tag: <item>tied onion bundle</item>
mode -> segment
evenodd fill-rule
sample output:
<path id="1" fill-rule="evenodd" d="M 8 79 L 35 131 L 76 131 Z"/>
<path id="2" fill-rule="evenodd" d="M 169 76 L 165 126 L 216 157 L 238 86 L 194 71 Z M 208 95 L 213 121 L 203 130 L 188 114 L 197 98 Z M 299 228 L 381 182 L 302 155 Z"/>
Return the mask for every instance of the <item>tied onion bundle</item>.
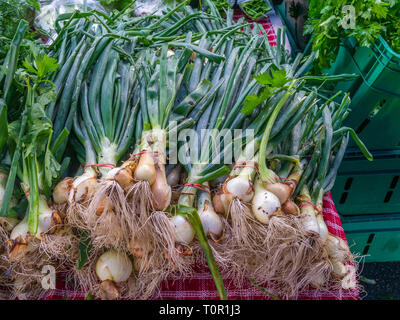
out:
<path id="1" fill-rule="evenodd" d="M 304 161 L 303 157 L 308 157 L 307 153 L 299 153 L 310 141 L 310 128 L 318 128 L 317 124 L 321 125 L 321 115 L 325 115 L 325 105 L 316 109 L 316 94 L 312 91 L 306 98 L 307 81 L 316 81 L 313 77 L 300 76 L 305 67 L 300 67 L 298 72 L 293 68 L 282 66 L 288 73 L 299 77 L 298 95 L 303 97 L 299 99 L 290 92 L 295 80 L 283 79 L 282 84 L 288 83 L 286 93 L 279 90 L 271 95 L 273 83 L 279 81 L 278 72 L 260 75 L 258 80 L 267 87 L 258 97 L 251 97 L 248 105 L 256 104 L 275 97 L 276 104 L 272 102 L 268 121 L 261 139 L 248 145 L 249 149 L 259 150 L 258 157 L 245 157 L 250 152 L 245 152 L 236 163 L 228 179 L 214 197 L 214 205 L 218 212 L 230 214 L 230 220 L 236 247 L 228 253 L 228 260 L 233 261 L 226 271 L 232 274 L 240 286 L 243 274 L 261 284 L 269 281 L 270 289 L 285 297 L 295 297 L 313 282 L 312 276 L 321 278 L 322 273 L 325 278 L 319 288 L 326 286 L 333 276 L 337 276 L 338 272 L 332 270 L 332 265 L 339 265 L 337 260 L 327 259 L 334 252 L 346 252 L 345 257 L 349 258 L 351 254 L 340 240 L 330 237 L 330 244 L 336 243 L 336 248 L 319 245 L 311 245 L 302 215 L 305 205 L 300 208 L 295 204 L 293 196 L 296 186 L 302 176 Z M 281 139 L 290 133 L 293 129 L 294 148 L 287 156 L 279 153 L 282 148 L 287 148 L 288 142 Z M 272 166 L 279 159 L 285 162 L 279 175 L 266 166 L 265 160 L 271 161 Z M 335 118 L 338 127 L 347 114 L 342 104 Z M 320 225 L 321 233 L 325 232 L 327 237 L 327 228 L 320 213 L 316 219 Z M 306 117 L 311 118 L 301 128 L 305 131 L 299 140 L 299 121 Z M 371 158 L 365 147 L 353 132 L 355 139 L 367 158 Z M 317 194 L 321 213 L 323 191 L 321 187 L 313 192 Z M 345 144 L 340 151 L 341 156 L 336 158 L 339 164 L 345 148 Z M 334 179 L 336 171 L 331 171 L 328 179 Z M 294 64 L 295 68 L 302 57 L 297 56 Z M 326 170 L 327 166 L 325 161 L 321 170 Z M 343 264 L 341 277 L 345 276 Z M 318 185 L 323 183 L 323 174 L 320 181 Z M 338 128 L 337 134 L 344 132 Z M 255 179 L 255 173 L 259 173 L 259 177 Z M 333 185 L 331 180 L 325 184 Z M 279 113 L 279 120 L 274 123 Z M 290 101 L 291 96 L 295 103 Z M 306 151 L 311 152 L 307 146 Z"/>
<path id="2" fill-rule="evenodd" d="M 9 220 L 19 219 L 19 215 L 14 208 L 18 207 L 23 216 L 22 220 L 14 226 L 9 235 L 6 259 L 10 265 L 10 277 L 14 280 L 13 293 L 21 298 L 38 297 L 44 292 L 38 277 L 41 273 L 41 267 L 56 263 L 54 256 L 43 256 L 43 250 L 49 245 L 48 240 L 59 231 L 62 220 L 62 216 L 48 201 L 54 181 L 58 179 L 69 162 L 69 158 L 64 158 L 61 165 L 54 155 L 59 152 L 68 135 L 68 131 L 65 127 L 58 135 L 54 137 L 53 124 L 47 116 L 50 104 L 54 97 L 53 84 L 48 77 L 57 69 L 56 61 L 45 53 L 31 41 L 30 46 L 31 53 L 23 62 L 24 69 L 19 69 L 14 78 L 24 89 L 24 104 L 22 108 L 22 117 L 8 124 L 8 140 L 6 153 L 11 159 L 9 166 L 10 170 L 2 197 L 1 210 L 2 216 Z M 22 194 L 26 197 L 16 206 L 11 199 L 16 177 L 21 183 Z M 18 62 L 18 55 L 14 55 L 14 68 Z M 11 116 L 13 110 L 8 110 Z"/>
<path id="3" fill-rule="evenodd" d="M 72 278 L 78 285 L 86 291 L 100 292 L 104 296 L 115 296 L 117 289 L 108 282 L 99 287 L 93 263 L 109 248 L 114 248 L 117 256 L 125 254 L 124 249 L 129 240 L 128 231 L 124 231 L 121 217 L 125 214 L 125 221 L 132 221 L 133 217 L 125 206 L 117 206 L 121 203 L 116 197 L 125 197 L 124 192 L 120 185 L 124 185 L 124 176 L 115 171 L 117 163 L 125 154 L 132 143 L 138 108 L 138 96 L 134 94 L 138 85 L 133 62 L 126 57 L 134 51 L 136 38 L 129 39 L 110 33 L 109 27 L 103 25 L 101 19 L 97 18 L 90 21 L 84 31 L 71 27 L 64 30 L 55 41 L 63 37 L 67 48 L 74 45 L 77 33 L 85 41 L 91 44 L 90 49 L 86 51 L 82 57 L 81 68 L 76 77 L 75 87 L 66 98 L 72 100 L 77 110 L 74 116 L 74 135 L 71 141 L 84 172 L 74 178 L 66 177 L 53 190 L 53 199 L 58 205 L 64 207 L 67 222 L 75 231 L 71 234 L 66 234 L 65 237 L 81 237 L 79 247 L 72 251 L 68 278 Z M 72 15 L 67 22 L 74 21 L 78 25 L 87 22 L 79 16 Z M 67 70 L 70 63 L 66 60 L 62 68 Z M 64 45 L 56 52 L 61 56 Z"/>
<path id="4" fill-rule="evenodd" d="M 137 208 L 133 207 L 127 211 L 127 201 L 130 197 L 134 198 L 138 194 L 135 190 L 138 186 L 139 179 L 147 165 L 157 169 L 157 183 L 153 187 L 152 193 L 157 190 L 160 192 L 166 192 L 168 197 L 168 186 L 166 183 L 165 171 L 161 152 L 165 154 L 167 129 L 165 126 L 167 119 L 162 120 L 161 113 L 160 116 L 156 113 L 153 104 L 151 109 L 147 110 L 144 100 L 142 100 L 140 113 L 143 120 L 137 122 L 142 126 L 143 121 L 145 127 L 151 124 L 155 128 L 151 131 L 141 134 L 140 130 L 135 131 L 143 136 L 134 153 L 140 156 L 139 160 L 134 156 L 123 163 L 122 166 L 111 170 L 105 175 L 103 180 L 96 187 L 97 181 L 88 163 L 85 164 L 86 173 L 72 182 L 71 178 L 67 178 L 56 187 L 53 197 L 60 203 L 70 202 L 67 217 L 71 224 L 81 230 L 89 231 L 94 251 L 99 251 L 104 250 L 104 247 L 113 247 L 119 250 L 127 250 L 129 241 L 129 248 L 139 260 L 137 256 L 143 248 L 135 248 L 134 242 L 138 235 L 137 221 L 135 221 Z M 160 248 L 161 254 L 156 250 L 152 249 L 151 256 L 165 264 L 163 257 L 165 254 L 162 249 L 168 241 L 164 239 L 166 234 L 171 234 L 171 229 L 168 221 L 164 215 L 155 213 L 151 216 L 155 219 L 160 218 L 164 226 L 158 229 L 160 234 L 161 242 Z M 204 54 L 207 58 L 219 61 L 222 57 L 203 50 L 199 47 L 191 45 L 179 54 L 183 53 L 180 68 L 186 70 L 185 61 L 189 59 L 194 49 L 199 55 Z M 93 134 L 90 127 L 84 128 L 75 125 L 75 130 L 79 139 L 85 146 L 86 150 L 90 149 L 90 144 L 94 146 L 101 144 L 101 141 L 95 141 L 91 137 Z M 160 150 L 158 163 L 154 163 L 153 157 L 148 157 L 148 151 L 140 148 L 146 143 L 148 138 L 152 141 L 152 150 L 154 146 Z M 178 68 L 178 60 L 175 56 L 167 57 L 169 53 L 166 49 L 162 49 L 163 58 L 162 63 L 165 66 L 171 66 L 166 63 L 166 57 L 169 61 L 176 60 L 175 68 Z M 117 164 L 110 156 L 110 148 L 107 147 L 98 152 L 99 156 L 104 156 L 111 160 L 105 163 Z M 165 96 L 161 102 L 160 111 L 167 117 L 172 105 L 168 107 L 165 103 Z M 149 101 L 155 103 L 154 96 L 149 90 L 146 90 L 146 83 L 142 81 L 140 92 L 144 93 L 149 92 Z M 160 273 L 154 260 L 151 266 L 154 270 L 154 275 L 148 278 L 155 278 L 159 276 L 165 277 L 167 273 Z M 116 213 L 116 219 L 108 220 L 106 215 L 100 213 L 109 210 L 112 204 L 112 213 Z M 174 258 L 177 254 L 172 241 L 172 247 L 168 251 L 167 256 Z M 167 73 L 168 81 L 174 81 L 176 71 Z M 90 161 L 93 161 L 93 150 L 89 150 L 86 154 Z M 129 125 L 124 125 L 122 129 L 129 128 L 133 133 L 133 127 L 131 120 Z M 90 142 L 85 141 L 83 131 L 87 131 L 87 135 L 90 139 Z M 120 118 L 118 119 L 114 118 L 119 127 L 115 130 L 121 130 Z M 86 120 L 91 120 L 90 116 L 96 115 L 95 111 L 92 114 L 86 115 Z M 159 209 L 165 209 L 169 201 L 167 196 L 166 203 Z M 173 264 L 174 270 L 177 269 L 177 257 Z M 84 106 L 85 100 L 81 105 L 82 113 L 85 114 Z M 185 43 L 175 43 L 176 46 L 181 46 L 186 47 Z M 99 68 L 104 65 L 103 61 L 98 61 Z M 173 103 L 176 93 L 169 97 Z M 199 90 L 203 91 L 208 87 L 203 85 Z M 101 130 L 97 130 L 96 136 L 101 136 Z M 130 202 L 137 205 L 139 201 L 134 200 Z M 156 194 L 152 199 L 161 199 Z M 153 209 L 149 206 L 145 206 L 145 210 Z M 177 131 L 180 127 L 168 129 Z M 141 214 L 142 221 L 146 221 L 143 214 Z M 159 71 L 156 70 L 154 76 L 157 77 Z M 146 122 L 149 117 L 150 114 L 151 123 Z M 104 232 L 107 230 L 113 230 L 116 232 Z M 69 199 L 64 195 L 69 192 Z M 128 136 L 126 143 L 131 142 Z M 104 88 L 103 93 L 107 92 L 107 88 Z M 143 225 L 141 231 L 146 229 Z M 147 239 L 152 240 L 147 234 Z M 107 57 L 106 52 L 102 56 Z M 147 289 L 148 293 L 153 290 Z M 167 89 L 165 93 L 170 94 Z M 165 129 L 160 129 L 163 125 Z M 80 202 L 85 202 L 83 206 Z M 102 107 L 101 112 L 105 111 Z M 84 86 L 82 91 L 85 92 Z M 153 153 L 157 154 L 158 150 Z M 143 198 L 142 196 L 135 199 Z M 130 30 L 126 33 L 130 34 Z M 129 114 L 128 110 L 125 114 Z M 124 214 L 123 218 L 120 214 Z M 154 282 L 158 285 L 158 281 Z M 79 186 L 82 191 L 79 191 Z"/>

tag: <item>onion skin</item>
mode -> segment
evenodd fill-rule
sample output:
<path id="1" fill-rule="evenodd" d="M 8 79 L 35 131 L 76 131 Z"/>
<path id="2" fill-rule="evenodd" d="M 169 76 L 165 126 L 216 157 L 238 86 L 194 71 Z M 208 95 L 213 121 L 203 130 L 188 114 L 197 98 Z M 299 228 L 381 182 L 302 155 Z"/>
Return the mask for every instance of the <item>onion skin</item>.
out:
<path id="1" fill-rule="evenodd" d="M 181 243 L 177 243 L 175 246 L 178 251 L 179 252 L 181 256 L 188 256 L 193 254 L 193 252 L 191 248 L 189 246 L 180 244 Z M 170 259 L 170 258 L 167 252 L 165 257 L 168 259 Z"/>
<path id="2" fill-rule="evenodd" d="M 254 191 L 250 179 L 249 181 L 247 177 L 240 176 L 240 175 L 236 177 L 228 180 L 225 185 L 225 190 L 229 193 L 238 198 L 244 202 L 250 202 L 254 195 Z"/>
<path id="3" fill-rule="evenodd" d="M 18 260 L 25 255 L 28 249 L 28 239 L 29 235 L 24 237 L 20 235 L 8 240 L 9 250 L 9 256 L 10 260 Z"/>
<path id="4" fill-rule="evenodd" d="M 118 299 L 120 295 L 118 289 L 113 281 L 107 280 L 101 282 L 99 289 L 100 291 L 100 296 L 102 300 L 114 300 Z"/>
<path id="5" fill-rule="evenodd" d="M 143 247 L 140 242 L 136 238 L 132 238 L 130 242 L 129 243 L 129 252 L 136 258 L 142 258 L 143 256 L 143 251 L 144 251 Z"/>
<path id="6" fill-rule="evenodd" d="M 186 171 L 184 169 L 183 171 L 180 175 L 180 177 L 179 184 L 183 185 L 185 184 L 188 177 L 188 175 Z"/>
<path id="7" fill-rule="evenodd" d="M 168 185 L 163 164 L 159 164 L 161 165 L 157 165 L 155 182 L 151 185 L 151 189 L 153 194 L 153 201 L 154 209 L 158 211 L 164 211 L 169 206 L 171 199 L 172 194 L 171 187 Z"/>
<path id="8" fill-rule="evenodd" d="M 194 230 L 191 225 L 183 216 L 179 215 L 174 215 L 170 220 L 175 232 L 175 240 L 177 243 L 184 244 L 188 245 L 189 244 L 193 241 L 195 234 Z"/>
<path id="9" fill-rule="evenodd" d="M 96 214 L 97 216 L 101 216 L 107 207 L 108 212 L 109 211 L 111 211 L 114 209 L 114 205 L 113 204 L 109 199 L 109 197 L 105 196 L 103 200 L 100 203 L 96 210 Z"/>
<path id="10" fill-rule="evenodd" d="M 205 234 L 209 236 L 213 241 L 218 242 L 222 238 L 223 234 L 223 224 L 220 218 L 211 205 L 208 200 L 205 200 L 200 211 L 198 212 Z"/>
<path id="11" fill-rule="evenodd" d="M 300 214 L 300 210 L 298 206 L 290 199 L 289 198 L 282 206 L 282 211 L 286 214 L 294 215 L 298 215 Z"/>
<path id="12" fill-rule="evenodd" d="M 320 213 L 318 213 L 317 216 L 317 221 L 319 228 L 319 234 L 322 242 L 324 243 L 327 241 L 328 233 L 329 233 L 322 214 Z"/>
<path id="13" fill-rule="evenodd" d="M 153 158 L 151 154 L 151 152 L 144 152 L 140 157 L 138 165 L 134 173 L 134 177 L 136 180 L 147 181 L 148 181 L 150 185 L 152 185 L 156 179 L 156 171 Z"/>
<path id="14" fill-rule="evenodd" d="M 41 239 L 41 233 L 53 233 L 61 226 L 62 220 L 60 216 L 56 210 L 52 210 L 48 205 L 45 197 L 42 194 L 39 198 L 39 220 L 37 232 L 34 236 L 39 239 Z M 30 235 L 29 230 L 27 219 L 24 219 L 15 226 L 11 232 L 10 238 L 11 240 L 22 239 L 26 239 L 26 237 Z"/>
<path id="15" fill-rule="evenodd" d="M 178 165 L 174 167 L 168 175 L 167 178 L 167 182 L 169 186 L 174 187 L 172 186 L 176 186 L 179 184 L 181 169 L 182 168 Z"/>
<path id="16" fill-rule="evenodd" d="M 98 182 L 96 177 L 91 177 L 84 180 L 75 187 L 70 188 L 72 193 L 73 191 L 72 200 L 76 202 L 81 202 L 88 199 L 92 197 L 92 196 L 96 190 L 98 185 Z M 71 195 L 70 198 L 71 200 Z"/>
<path id="17" fill-rule="evenodd" d="M 58 228 L 56 227 L 61 227 L 61 225 L 62 221 L 60 216 L 56 210 L 52 210 L 48 205 L 46 200 L 44 196 L 40 196 L 39 205 L 39 224 L 37 232 L 36 237 L 40 238 L 42 233 L 54 233 Z"/>
<path id="18" fill-rule="evenodd" d="M 345 263 L 350 260 L 351 256 L 350 250 L 346 242 L 342 239 L 331 234 L 328 234 L 326 244 L 326 248 L 333 267 L 333 275 L 337 278 L 342 279 L 348 274 L 349 270 L 346 268 Z"/>
<path id="19" fill-rule="evenodd" d="M 28 224 L 26 220 L 23 220 L 14 227 L 11 233 L 10 238 L 11 240 L 24 239 L 25 239 L 29 232 L 29 228 Z"/>
<path id="20" fill-rule="evenodd" d="M 220 190 L 214 195 L 213 200 L 213 205 L 215 212 L 221 214 L 225 214 L 225 215 L 229 212 L 229 208 L 231 203 L 235 197 L 226 189 L 226 184 L 224 184 Z"/>
<path id="21" fill-rule="evenodd" d="M 333 269 L 333 274 L 336 278 L 341 279 L 342 279 L 346 276 L 348 272 L 344 264 L 341 262 L 337 260 L 331 259 L 331 261 Z"/>
<path id="22" fill-rule="evenodd" d="M 220 214 L 225 214 L 225 207 L 221 198 L 223 192 L 221 188 L 213 197 L 213 206 L 216 212 Z"/>
<path id="23" fill-rule="evenodd" d="M 284 204 L 290 197 L 292 190 L 292 188 L 288 185 L 284 183 L 280 183 L 278 182 L 276 183 L 270 183 L 265 186 L 265 189 L 271 192 L 276 195 L 279 199 L 281 204 Z"/>
<path id="24" fill-rule="evenodd" d="M 55 233 L 60 227 L 61 229 L 62 221 L 62 220 L 59 214 L 56 210 L 53 210 L 52 213 L 51 220 L 52 218 L 51 227 L 48 233 Z"/>
<path id="25" fill-rule="evenodd" d="M 327 252 L 328 250 L 328 255 L 334 260 L 340 261 L 344 263 L 345 262 L 350 260 L 351 259 L 351 255 L 350 250 L 346 242 L 342 239 L 331 234 L 328 234 L 326 244 Z"/>
<path id="26" fill-rule="evenodd" d="M 308 204 L 304 204 L 300 210 L 300 215 L 302 223 L 309 235 L 319 235 L 320 232 L 318 222 L 316 217 L 314 208 L 310 205 Z"/>
<path id="27" fill-rule="evenodd" d="M 122 167 L 124 168 L 120 168 L 116 174 L 115 173 L 114 179 L 121 187 L 123 189 L 126 191 L 133 185 L 134 178 L 133 180 L 133 174 L 132 170 L 128 167 Z"/>
<path id="28" fill-rule="evenodd" d="M 1 217 L 0 218 L 0 228 L 2 228 L 6 233 L 11 232 L 15 226 L 19 223 L 19 220 L 15 218 Z M 1 207 L 1 203 L 0 201 L 0 205 Z"/>
<path id="29" fill-rule="evenodd" d="M 127 281 L 133 270 L 132 264 L 129 258 L 124 253 L 113 250 L 109 250 L 102 254 L 98 259 L 96 266 L 96 273 L 100 280 L 104 281 L 109 280 L 113 281 L 117 283 Z"/>
<path id="30" fill-rule="evenodd" d="M 68 202 L 68 197 L 73 184 L 73 178 L 67 177 L 66 177 L 55 186 L 53 193 L 53 199 L 56 204 L 63 204 Z"/>
<path id="31" fill-rule="evenodd" d="M 252 211 L 255 218 L 260 222 L 265 224 L 268 223 L 269 219 L 272 215 L 277 214 L 281 212 L 281 206 L 279 198 L 273 193 L 265 189 L 258 180 L 255 187 L 255 194 L 252 201 Z"/>

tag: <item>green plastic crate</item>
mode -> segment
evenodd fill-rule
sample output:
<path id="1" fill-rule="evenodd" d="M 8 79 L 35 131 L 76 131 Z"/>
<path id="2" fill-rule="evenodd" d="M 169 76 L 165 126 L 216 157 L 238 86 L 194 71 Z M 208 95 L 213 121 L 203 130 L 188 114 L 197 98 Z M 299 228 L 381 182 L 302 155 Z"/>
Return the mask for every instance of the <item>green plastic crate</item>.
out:
<path id="1" fill-rule="evenodd" d="M 400 55 L 393 51 L 383 38 L 380 36 L 376 43 L 369 48 L 358 46 L 356 40 L 352 38 L 343 40 L 343 45 L 340 49 L 337 59 L 327 71 L 329 74 L 352 73 L 358 74 L 360 77 L 351 81 L 338 83 L 335 89 L 350 92 L 352 99 L 352 112 L 346 120 L 345 124 L 354 128 L 366 144 L 369 149 L 381 149 L 392 148 L 400 146 L 400 127 L 395 120 L 400 119 Z M 350 146 L 354 146 L 354 142 L 350 142 Z"/>
<path id="2" fill-rule="evenodd" d="M 367 73 L 375 58 L 373 51 L 369 48 L 363 47 L 359 47 L 357 42 L 354 38 L 343 39 L 343 45 L 340 46 L 336 60 L 332 64 L 330 70 L 322 70 L 330 75 L 343 74 L 355 74 L 360 75 L 360 73 Z M 351 98 L 364 81 L 361 76 L 352 80 L 338 83 L 335 90 L 341 90 L 344 92 L 350 92 Z"/>
<path id="3" fill-rule="evenodd" d="M 369 149 L 380 149 L 391 148 L 400 146 L 400 128 L 399 124 L 400 114 L 400 98 L 380 91 L 376 91 L 365 83 L 362 83 L 354 95 L 352 99 L 351 107 L 352 111 L 343 124 L 354 128 L 359 136 Z M 355 146 L 352 140 L 349 146 Z M 396 82 L 400 84 L 400 77 Z"/>
<path id="4" fill-rule="evenodd" d="M 400 214 L 389 214 L 391 215 L 370 216 L 342 217 L 342 223 L 351 251 L 355 254 L 365 256 L 365 262 L 377 262 L 400 261 Z"/>
<path id="5" fill-rule="evenodd" d="M 365 215 L 369 215 L 391 213 L 400 213 L 400 150 L 396 149 L 395 150 L 377 151 L 373 152 L 374 160 L 371 162 L 367 160 L 359 152 L 350 153 L 348 152 L 340 167 L 332 193 L 333 200 L 339 213 L 344 216 Z"/>

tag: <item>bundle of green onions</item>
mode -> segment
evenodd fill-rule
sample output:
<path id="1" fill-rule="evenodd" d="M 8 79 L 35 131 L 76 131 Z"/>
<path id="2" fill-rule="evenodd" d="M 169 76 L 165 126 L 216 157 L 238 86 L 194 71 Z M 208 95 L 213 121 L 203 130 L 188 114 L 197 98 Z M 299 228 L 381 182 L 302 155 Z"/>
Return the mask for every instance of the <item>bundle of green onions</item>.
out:
<path id="1" fill-rule="evenodd" d="M 235 262 L 226 269 L 240 282 L 243 274 L 254 279 L 259 285 L 269 281 L 270 291 L 286 298 L 294 298 L 311 284 L 320 288 L 332 285 L 331 279 L 343 278 L 348 272 L 344 266 L 352 256 L 342 240 L 329 236 L 322 214 L 322 197 L 332 186 L 347 143 L 347 138 L 342 135 L 350 131 L 367 158 L 371 160 L 371 156 L 354 132 L 347 128 L 340 128 L 342 122 L 347 115 L 349 103 L 346 96 L 338 109 L 328 110 L 327 105 L 336 95 L 320 106 L 316 104 L 316 94 L 314 90 L 306 95 L 307 83 L 321 80 L 285 68 L 289 74 L 299 78 L 291 80 L 281 76 L 281 89 L 274 91 L 273 84 L 279 81 L 279 71 L 261 75 L 256 79 L 266 87 L 259 97 L 250 96 L 248 107 L 266 100 L 270 107 L 268 122 L 260 140 L 248 146 L 259 151 L 257 157 L 248 157 L 248 152 L 244 152 L 234 167 L 229 177 L 213 199 L 217 209 L 230 215 L 233 234 L 237 243 L 228 255 L 230 260 Z M 294 202 L 293 193 L 300 189 L 299 206 Z M 313 186 L 313 199 L 310 198 L 306 183 Z M 297 81 L 299 92 L 294 96 L 294 85 Z M 332 145 L 333 126 L 336 130 L 335 141 Z M 340 258 L 331 256 L 346 251 Z M 334 112 L 335 121 L 333 125 L 330 112 Z M 327 175 L 329 161 L 333 165 Z M 314 141 L 318 134 L 320 140 Z M 289 135 L 289 139 L 281 139 Z"/>
<path id="2" fill-rule="evenodd" d="M 62 157 L 61 148 L 68 135 L 68 131 L 65 127 L 58 135 L 54 137 L 53 125 L 46 113 L 51 102 L 54 98 L 53 84 L 49 81 L 49 76 L 57 67 L 56 61 L 48 56 L 32 42 L 31 47 L 31 56 L 24 59 L 23 64 L 24 68 L 13 74 L 14 79 L 23 91 L 23 99 L 24 103 L 20 111 L 22 115 L 20 119 L 8 123 L 8 139 L 5 151 L 10 159 L 8 179 L 4 189 L 1 210 L 1 216 L 8 220 L 18 218 L 21 213 L 23 217 L 21 221 L 13 227 L 8 239 L 7 257 L 11 266 L 11 276 L 14 281 L 13 289 L 16 294 L 20 292 L 28 297 L 37 297 L 42 293 L 40 279 L 42 266 L 49 264 L 53 261 L 51 257 L 43 256 L 42 245 L 48 241 L 46 234 L 56 233 L 61 221 L 60 213 L 49 206 L 48 200 L 54 183 L 61 175 L 64 167 L 68 165 L 69 159 L 65 158 L 61 165 L 57 160 L 54 154 L 58 153 Z M 16 211 L 12 198 L 16 179 L 17 177 L 26 200 L 21 200 Z M 14 69 L 18 63 L 18 55 L 14 55 Z M 9 116 L 16 110 L 8 109 Z M 20 32 L 18 27 L 16 38 Z"/>
<path id="3" fill-rule="evenodd" d="M 282 298 L 295 298 L 310 286 L 320 290 L 353 288 L 357 264 L 344 241 L 329 234 L 322 215 L 322 198 L 332 187 L 350 135 L 368 158 L 372 158 L 353 130 L 341 125 L 350 110 L 347 94 L 340 103 L 334 102 L 341 93 L 329 94 L 323 89 L 326 82 L 346 79 L 349 75 L 333 76 L 314 76 L 307 73 L 315 56 L 291 58 L 285 49 L 280 31 L 276 48 L 269 45 L 265 30 L 258 25 L 233 20 L 233 10 L 229 8 L 223 18 L 212 1 L 204 1 L 210 13 L 193 10 L 186 0 L 175 7 L 168 7 L 159 15 L 132 16 L 133 1 L 123 9 L 108 15 L 96 11 L 67 13 L 57 17 L 55 28 L 58 36 L 50 46 L 31 46 L 31 56 L 22 62 L 17 55 L 26 27 L 25 21 L 20 23 L 0 74 L 3 98 L 0 102 L 0 219 L 1 228 L 0 270 L 12 275 L 0 277 L 0 286 L 12 287 L 13 295 L 22 298 L 37 298 L 45 294 L 40 285 L 41 267 L 51 264 L 66 274 L 66 281 L 73 284 L 74 288 L 104 299 L 147 298 L 155 294 L 161 282 L 171 276 L 190 277 L 196 263 L 207 262 L 221 299 L 227 298 L 222 276 L 232 276 L 239 286 L 250 278 L 258 285 L 268 284 L 269 291 Z M 11 96 L 17 91 L 22 108 L 12 101 Z M 239 144 L 241 149 L 230 152 Z"/>

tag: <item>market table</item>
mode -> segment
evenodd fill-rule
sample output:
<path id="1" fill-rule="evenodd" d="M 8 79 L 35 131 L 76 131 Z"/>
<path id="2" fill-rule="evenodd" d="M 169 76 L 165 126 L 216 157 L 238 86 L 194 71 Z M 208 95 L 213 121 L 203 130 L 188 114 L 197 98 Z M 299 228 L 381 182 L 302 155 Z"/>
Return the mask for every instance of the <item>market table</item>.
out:
<path id="1" fill-rule="evenodd" d="M 207 266 L 201 266 L 196 269 L 194 274 L 190 279 L 178 278 L 172 277 L 162 283 L 159 292 L 151 298 L 161 300 L 215 300 L 219 298 L 214 282 Z M 244 286 L 240 288 L 234 286 L 233 279 L 225 277 L 222 275 L 229 300 L 266 300 L 272 299 L 249 282 Z M 347 241 L 338 212 L 337 212 L 330 193 L 324 195 L 323 204 L 323 216 L 330 233 Z M 319 292 L 311 289 L 301 293 L 299 297 L 300 300 L 330 300 L 334 299 L 349 300 L 357 300 L 359 297 L 359 289 L 327 292 Z M 46 295 L 45 299 L 50 300 L 68 299 L 77 300 L 82 300 L 86 298 L 86 294 L 82 292 L 69 290 L 65 289 L 63 283 L 60 279 L 56 285 L 56 289 L 51 291 Z M 273 46 L 277 44 L 276 28 L 281 26 L 273 25 L 269 16 L 256 21 L 262 25 L 267 34 L 269 43 Z M 244 16 L 240 10 L 236 10 L 234 14 L 234 20 L 236 21 Z M 247 22 L 253 22 L 247 19 L 246 19 Z"/>
<path id="2" fill-rule="evenodd" d="M 159 292 L 151 298 L 158 300 L 218 300 L 219 296 L 211 275 L 205 265 L 197 269 L 193 276 L 189 279 L 179 278 L 170 278 L 162 283 Z M 222 275 L 229 300 L 267 300 L 271 298 L 262 292 L 249 282 L 245 286 L 238 288 L 233 285 L 233 279 L 225 277 Z M 330 233 L 347 241 L 345 235 L 341 222 L 330 193 L 324 195 L 323 204 L 323 216 Z M 327 292 L 319 292 L 311 289 L 300 294 L 299 300 L 332 300 L 336 299 L 345 300 L 357 300 L 359 297 L 359 289 Z M 61 299 L 82 300 L 87 296 L 84 292 L 66 290 L 61 280 L 56 283 L 56 289 L 50 291 L 45 298 L 47 300 L 57 300 Z"/>

